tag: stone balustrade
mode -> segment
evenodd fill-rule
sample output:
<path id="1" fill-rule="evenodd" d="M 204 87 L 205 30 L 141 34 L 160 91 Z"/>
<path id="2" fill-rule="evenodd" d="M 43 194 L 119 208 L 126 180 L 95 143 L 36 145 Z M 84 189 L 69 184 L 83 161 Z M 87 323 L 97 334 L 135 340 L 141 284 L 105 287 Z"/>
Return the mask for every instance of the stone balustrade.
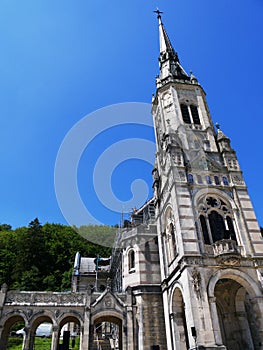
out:
<path id="1" fill-rule="evenodd" d="M 240 255 L 240 247 L 238 247 L 236 241 L 228 239 L 224 239 L 219 241 L 218 241 L 213 244 L 214 255 L 217 256 L 228 254 Z"/>

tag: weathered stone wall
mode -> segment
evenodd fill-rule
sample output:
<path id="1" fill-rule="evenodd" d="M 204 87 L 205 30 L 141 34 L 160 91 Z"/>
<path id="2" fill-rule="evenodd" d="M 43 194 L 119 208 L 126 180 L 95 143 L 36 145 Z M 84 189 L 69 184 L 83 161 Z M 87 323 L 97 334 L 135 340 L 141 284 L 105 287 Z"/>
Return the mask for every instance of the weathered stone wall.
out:
<path id="1" fill-rule="evenodd" d="M 144 293 L 136 298 L 137 306 L 137 312 L 136 317 L 138 328 L 138 349 L 150 349 L 154 345 L 159 345 L 160 350 L 167 350 L 166 341 L 166 336 L 164 318 L 162 297 L 161 293 L 151 293 L 150 290 L 148 292 Z"/>

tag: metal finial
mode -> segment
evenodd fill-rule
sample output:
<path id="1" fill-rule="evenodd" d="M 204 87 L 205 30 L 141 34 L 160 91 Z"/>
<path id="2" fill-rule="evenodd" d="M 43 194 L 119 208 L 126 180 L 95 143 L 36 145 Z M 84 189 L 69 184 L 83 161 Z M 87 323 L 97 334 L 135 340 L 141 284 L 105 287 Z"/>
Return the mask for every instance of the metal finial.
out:
<path id="1" fill-rule="evenodd" d="M 220 126 L 218 122 L 215 124 L 215 125 L 218 130 L 220 129 Z"/>
<path id="2" fill-rule="evenodd" d="M 161 12 L 157 7 L 156 10 L 153 12 L 157 14 L 157 18 L 160 19 L 161 19 L 161 14 L 163 14 L 163 12 Z"/>

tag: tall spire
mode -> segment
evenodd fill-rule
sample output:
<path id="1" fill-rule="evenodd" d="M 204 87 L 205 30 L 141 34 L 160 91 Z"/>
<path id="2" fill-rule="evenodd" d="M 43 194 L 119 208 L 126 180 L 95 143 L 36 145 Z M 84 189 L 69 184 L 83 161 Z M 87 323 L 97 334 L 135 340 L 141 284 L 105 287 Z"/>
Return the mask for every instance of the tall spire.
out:
<path id="1" fill-rule="evenodd" d="M 160 52 L 159 60 L 160 66 L 160 75 L 159 77 L 161 81 L 165 79 L 165 80 L 169 77 L 171 81 L 171 78 L 182 81 L 189 81 L 190 78 L 181 65 L 179 59 L 177 52 L 174 49 L 169 38 L 162 21 L 162 17 L 161 16 L 162 12 L 158 9 L 154 11 L 157 14 L 157 18 L 159 23 L 159 30 Z"/>
<path id="2" fill-rule="evenodd" d="M 167 34 L 163 24 L 161 14 L 164 13 L 158 10 L 154 11 L 157 15 L 158 20 L 159 24 L 159 32 L 160 50 L 160 54 L 167 52 L 168 52 L 175 57 L 177 61 L 179 61 L 178 56 L 173 47 Z"/>

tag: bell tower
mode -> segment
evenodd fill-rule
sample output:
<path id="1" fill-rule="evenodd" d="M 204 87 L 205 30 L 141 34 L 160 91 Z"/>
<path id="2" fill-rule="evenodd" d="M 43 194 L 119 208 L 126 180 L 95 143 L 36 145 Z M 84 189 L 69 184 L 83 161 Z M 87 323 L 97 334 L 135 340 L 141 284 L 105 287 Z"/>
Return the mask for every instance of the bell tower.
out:
<path id="1" fill-rule="evenodd" d="M 262 296 L 263 252 L 263 241 L 243 176 L 234 150 L 231 145 L 230 140 L 223 132 L 218 124 L 214 127 L 207 103 L 205 91 L 193 73 L 188 74 L 181 65 L 179 58 L 170 41 L 161 18 L 161 12 L 156 10 L 159 27 L 160 50 L 159 61 L 160 72 L 156 80 L 156 93 L 152 101 L 152 112 L 154 120 L 157 153 L 153 175 L 154 201 L 156 208 L 156 213 L 162 288 L 167 344 L 168 350 L 181 349 L 263 349 L 263 300 Z"/>

